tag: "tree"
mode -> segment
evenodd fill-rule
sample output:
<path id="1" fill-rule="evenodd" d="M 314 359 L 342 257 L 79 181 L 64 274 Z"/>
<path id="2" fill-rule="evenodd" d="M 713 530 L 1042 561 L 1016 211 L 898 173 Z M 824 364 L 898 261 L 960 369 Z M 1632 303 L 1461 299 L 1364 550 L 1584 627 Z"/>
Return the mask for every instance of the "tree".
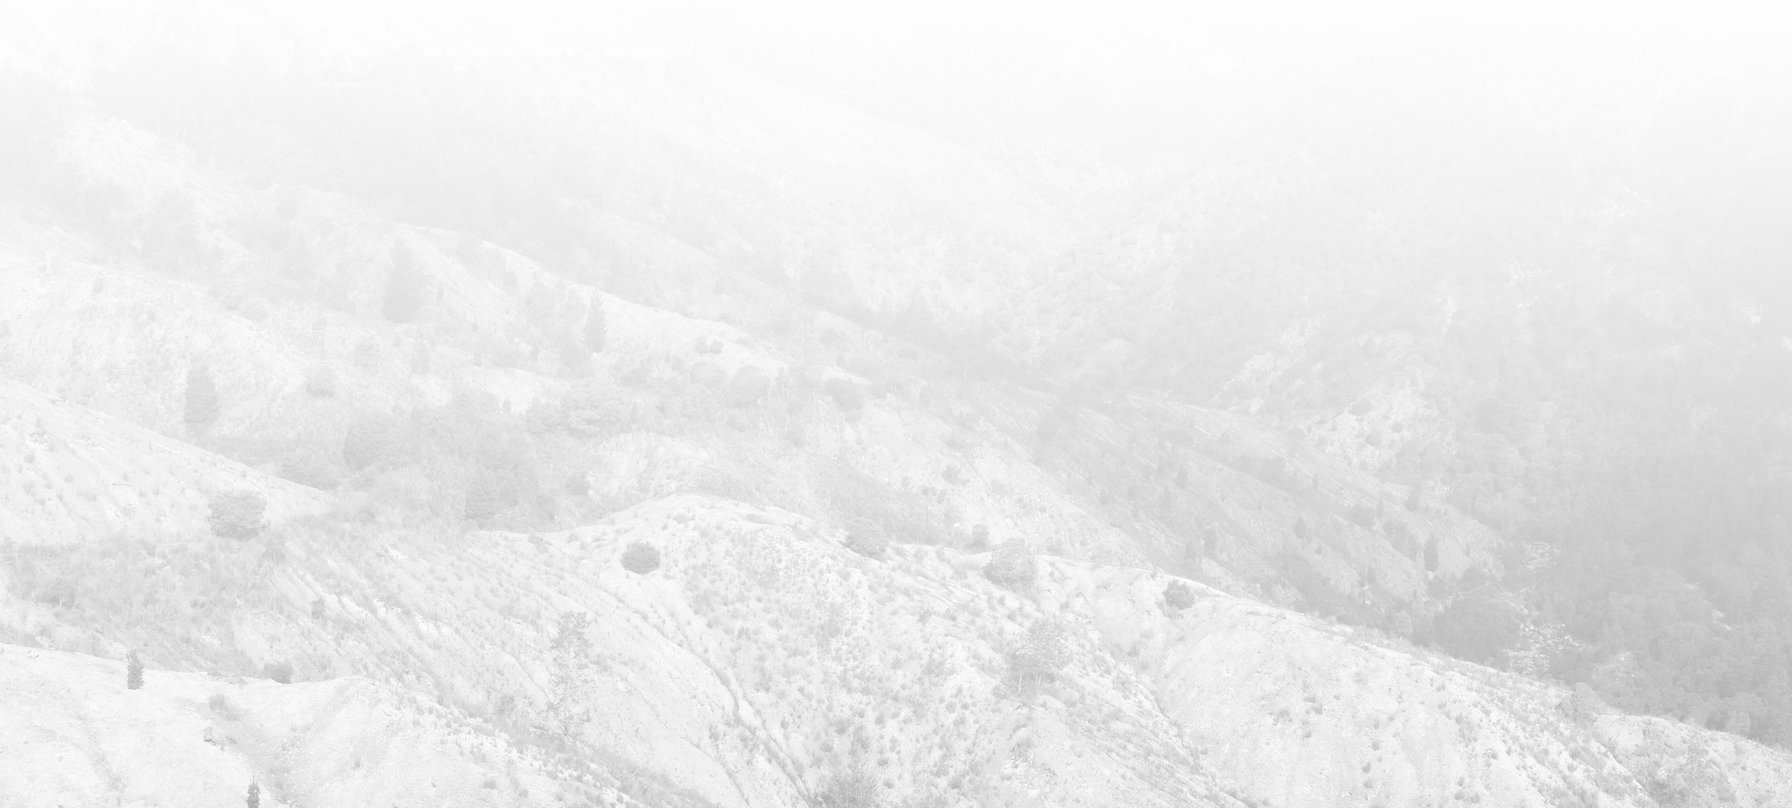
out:
<path id="1" fill-rule="evenodd" d="M 845 543 L 848 549 L 872 559 L 881 558 L 887 549 L 889 541 L 883 529 L 868 519 L 854 519 L 850 527 Z"/>
<path id="2" fill-rule="evenodd" d="M 400 424 L 391 416 L 372 414 L 366 414 L 358 417 L 348 428 L 345 434 L 342 453 L 344 462 L 350 470 L 358 472 L 374 466 L 396 462 L 402 456 L 404 448 L 404 435 Z"/>
<path id="3" fill-rule="evenodd" d="M 184 409 L 184 422 L 192 429 L 203 432 L 211 427 L 218 419 L 221 412 L 218 391 L 207 366 L 202 363 L 190 366 L 186 379 Z"/>
<path id="4" fill-rule="evenodd" d="M 394 243 L 391 253 L 391 267 L 382 302 L 382 312 L 387 320 L 396 323 L 409 322 L 415 317 L 424 302 L 423 276 L 414 268 L 410 253 L 401 240 Z"/>
<path id="5" fill-rule="evenodd" d="M 606 307 L 603 295 L 594 295 L 590 305 L 590 310 L 583 325 L 582 335 L 585 348 L 592 353 L 602 353 L 607 345 L 607 320 Z"/>
<path id="6" fill-rule="evenodd" d="M 1030 583 L 1035 579 L 1037 572 L 1035 555 L 1025 544 L 1017 540 L 1011 540 L 995 550 L 992 554 L 989 562 L 982 571 L 989 580 L 1003 586 L 1013 586 Z"/>
<path id="7" fill-rule="evenodd" d="M 1192 589 L 1182 580 L 1173 580 L 1166 586 L 1163 596 L 1163 602 L 1165 609 L 1173 614 L 1188 608 L 1195 604 L 1196 596 Z"/>
<path id="8" fill-rule="evenodd" d="M 464 518 L 474 522 L 483 522 L 497 514 L 502 505 L 502 495 L 495 477 L 492 473 L 484 469 L 479 469 L 473 473 L 468 483 L 465 499 Z"/>
<path id="9" fill-rule="evenodd" d="M 628 571 L 638 574 L 645 574 L 658 568 L 661 561 L 660 551 L 652 545 L 642 542 L 633 542 L 625 551 L 622 557 L 622 564 Z"/>
<path id="10" fill-rule="evenodd" d="M 248 539 L 258 535 L 264 528 L 263 518 L 266 505 L 265 496 L 251 489 L 213 493 L 209 501 L 209 522 L 213 534 L 223 538 Z"/>
<path id="11" fill-rule="evenodd" d="M 127 657 L 127 689 L 134 690 L 143 688 L 143 681 L 144 665 L 136 650 L 131 650 Z"/>
<path id="12" fill-rule="evenodd" d="M 1522 615 L 1509 598 L 1488 587 L 1456 597 L 1437 618 L 1434 628 L 1436 641 L 1447 652 L 1472 662 L 1494 664 L 1504 652 L 1512 648 L 1522 637 Z"/>
<path id="13" fill-rule="evenodd" d="M 583 690 L 595 666 L 588 634 L 590 616 L 584 612 L 569 611 L 560 613 L 550 645 L 552 664 L 549 699 L 547 714 L 552 730 L 563 737 L 570 737 L 578 733 L 591 718 L 591 711 L 585 701 Z"/>
<path id="14" fill-rule="evenodd" d="M 1049 618 L 1042 618 L 1033 623 L 1026 634 L 1011 650 L 1009 656 L 1010 672 L 1021 687 L 1030 687 L 1049 682 L 1069 663 L 1071 656 L 1068 631 L 1063 623 Z"/>
<path id="15" fill-rule="evenodd" d="M 257 783 L 251 782 L 248 788 L 246 798 L 246 808 L 259 808 L 260 796 L 260 790 Z"/>
<path id="16" fill-rule="evenodd" d="M 263 668 L 263 677 L 282 684 L 291 684 L 294 673 L 294 668 L 290 661 L 283 660 L 265 664 Z"/>

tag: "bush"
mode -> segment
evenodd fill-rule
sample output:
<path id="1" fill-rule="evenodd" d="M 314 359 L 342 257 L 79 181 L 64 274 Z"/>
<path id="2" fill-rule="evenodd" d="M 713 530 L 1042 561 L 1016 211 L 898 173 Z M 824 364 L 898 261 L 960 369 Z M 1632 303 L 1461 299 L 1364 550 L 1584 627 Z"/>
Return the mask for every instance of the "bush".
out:
<path id="1" fill-rule="evenodd" d="M 875 559 L 882 557 L 888 548 L 889 541 L 883 530 L 867 520 L 858 520 L 850 529 L 845 542 L 847 548 L 864 556 Z"/>
<path id="2" fill-rule="evenodd" d="M 999 585 L 1011 587 L 1030 583 L 1035 579 L 1037 574 L 1035 554 L 1024 544 L 1018 541 L 1010 541 L 993 551 L 990 562 L 982 569 L 986 577 Z"/>
<path id="3" fill-rule="evenodd" d="M 865 395 L 860 386 L 850 380 L 837 377 L 827 379 L 825 387 L 827 393 L 841 410 L 848 420 L 856 421 L 862 414 L 865 404 Z"/>
<path id="4" fill-rule="evenodd" d="M 266 664 L 263 668 L 263 677 L 282 684 L 290 684 L 293 678 L 293 667 L 291 663 L 285 660 Z"/>
<path id="5" fill-rule="evenodd" d="M 856 763 L 848 768 L 835 772 L 818 794 L 818 804 L 823 808 L 876 808 L 883 804 L 879 794 L 879 784 L 875 775 L 862 763 Z"/>
<path id="6" fill-rule="evenodd" d="M 143 688 L 143 681 L 144 665 L 136 651 L 132 650 L 127 657 L 127 689 L 134 690 Z"/>
<path id="7" fill-rule="evenodd" d="M 263 530 L 263 519 L 266 503 L 265 498 L 258 492 L 250 490 L 213 493 L 209 501 L 210 511 L 209 519 L 212 532 L 219 537 L 241 539 L 253 538 Z"/>
<path id="8" fill-rule="evenodd" d="M 661 557 L 660 551 L 652 545 L 642 542 L 633 542 L 625 551 L 622 557 L 622 564 L 628 571 L 638 574 L 645 574 L 660 567 Z"/>
<path id="9" fill-rule="evenodd" d="M 1173 580 L 1166 586 L 1163 596 L 1163 603 L 1167 611 L 1174 613 L 1188 608 L 1195 604 L 1196 598 L 1194 591 L 1182 580 Z"/>

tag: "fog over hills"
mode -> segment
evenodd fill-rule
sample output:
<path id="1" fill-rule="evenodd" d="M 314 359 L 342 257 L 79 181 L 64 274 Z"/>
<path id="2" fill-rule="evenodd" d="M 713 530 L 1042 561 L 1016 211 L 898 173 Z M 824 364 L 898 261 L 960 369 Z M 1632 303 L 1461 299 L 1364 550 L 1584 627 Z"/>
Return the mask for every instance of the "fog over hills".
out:
<path id="1" fill-rule="evenodd" d="M 1792 804 L 1792 63 L 1788 16 L 1773 9 L 1265 4 L 737 3 L 446 5 L 189 1 L 31 3 L 0 11 L 0 806 L 1135 806 L 1776 806 Z"/>

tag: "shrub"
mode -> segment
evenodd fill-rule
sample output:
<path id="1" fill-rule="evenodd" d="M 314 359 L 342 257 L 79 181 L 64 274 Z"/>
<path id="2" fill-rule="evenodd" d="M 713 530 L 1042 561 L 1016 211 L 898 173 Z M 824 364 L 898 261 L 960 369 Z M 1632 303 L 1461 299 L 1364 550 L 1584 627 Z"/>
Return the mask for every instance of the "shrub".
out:
<path id="1" fill-rule="evenodd" d="M 266 503 L 265 498 L 258 492 L 249 489 L 214 493 L 209 500 L 211 532 L 220 537 L 242 539 L 252 538 L 260 533 L 264 527 L 263 520 Z"/>
<path id="2" fill-rule="evenodd" d="M 282 684 L 290 684 L 293 678 L 293 667 L 290 661 L 282 661 L 267 663 L 263 668 L 263 677 Z"/>
<path id="3" fill-rule="evenodd" d="M 827 380 L 825 387 L 827 393 L 849 420 L 856 420 L 862 415 L 865 403 L 865 395 L 860 386 L 848 379 L 833 377 Z"/>
<path id="4" fill-rule="evenodd" d="M 127 655 L 127 689 L 134 690 L 143 688 L 143 681 L 144 666 L 140 657 L 134 649 Z"/>
<path id="5" fill-rule="evenodd" d="M 850 529 L 845 542 L 848 549 L 873 559 L 882 558 L 888 547 L 889 541 L 883 530 L 867 520 L 859 520 Z"/>
<path id="6" fill-rule="evenodd" d="M 861 762 L 832 774 L 817 796 L 819 805 L 823 808 L 876 808 L 883 804 L 880 798 L 877 777 Z"/>
<path id="7" fill-rule="evenodd" d="M 625 551 L 622 557 L 622 564 L 625 569 L 636 574 L 645 574 L 660 567 L 661 557 L 660 551 L 652 545 L 642 542 L 633 542 Z"/>
<path id="8" fill-rule="evenodd" d="M 986 577 L 999 585 L 1010 587 L 1030 583 L 1035 579 L 1037 574 L 1035 554 L 1023 543 L 1016 541 L 1010 541 L 993 551 L 990 562 L 982 569 Z"/>
<path id="9" fill-rule="evenodd" d="M 1166 586 L 1163 596 L 1163 603 L 1167 611 L 1174 613 L 1188 608 L 1195 604 L 1196 597 L 1194 591 L 1182 580 L 1173 580 Z"/>

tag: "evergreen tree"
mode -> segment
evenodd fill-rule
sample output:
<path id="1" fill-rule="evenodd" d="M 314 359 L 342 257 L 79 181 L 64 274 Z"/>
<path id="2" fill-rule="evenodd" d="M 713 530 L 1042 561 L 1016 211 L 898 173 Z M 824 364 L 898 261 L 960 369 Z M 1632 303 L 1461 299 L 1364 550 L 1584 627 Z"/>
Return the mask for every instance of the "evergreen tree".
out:
<path id="1" fill-rule="evenodd" d="M 593 656 L 588 633 L 590 623 L 589 615 L 583 612 L 568 611 L 560 614 L 550 648 L 553 664 L 551 675 L 548 715 L 553 730 L 564 737 L 573 737 L 591 720 L 591 711 L 585 701 L 585 686 L 597 663 Z"/>
<path id="2" fill-rule="evenodd" d="M 607 318 L 604 299 L 601 295 L 595 295 L 591 302 L 590 310 L 583 327 L 583 337 L 584 347 L 592 353 L 600 353 L 604 351 L 607 344 Z"/>
<path id="3" fill-rule="evenodd" d="M 142 688 L 144 666 L 142 660 L 135 650 L 131 650 L 127 657 L 127 689 L 134 690 Z"/>
<path id="4" fill-rule="evenodd" d="M 246 808 L 259 808 L 260 796 L 260 790 L 257 783 L 251 782 L 248 788 L 246 799 Z"/>
<path id="5" fill-rule="evenodd" d="M 411 322 L 424 302 L 423 278 L 414 266 L 408 250 L 401 241 L 394 244 L 391 254 L 392 266 L 383 298 L 382 311 L 386 319 L 395 323 Z"/>
<path id="6" fill-rule="evenodd" d="M 465 518 L 476 523 L 481 523 L 497 514 L 502 505 L 502 494 L 495 476 L 484 468 L 474 472 L 468 482 L 463 513 Z"/>
<path id="7" fill-rule="evenodd" d="M 189 427 L 198 431 L 203 431 L 214 425 L 220 414 L 220 405 L 218 392 L 208 368 L 203 364 L 195 364 L 189 368 L 185 388 L 184 421 Z"/>

